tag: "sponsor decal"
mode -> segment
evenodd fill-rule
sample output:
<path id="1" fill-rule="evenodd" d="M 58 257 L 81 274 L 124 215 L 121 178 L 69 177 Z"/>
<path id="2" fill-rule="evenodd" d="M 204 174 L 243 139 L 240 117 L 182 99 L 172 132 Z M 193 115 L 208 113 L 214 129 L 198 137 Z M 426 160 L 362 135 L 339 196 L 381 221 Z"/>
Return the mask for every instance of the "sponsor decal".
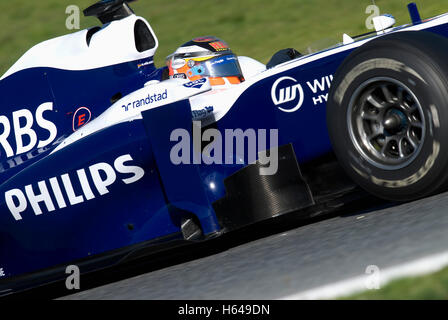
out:
<path id="1" fill-rule="evenodd" d="M 35 148 L 43 148 L 51 144 L 57 136 L 57 129 L 56 125 L 45 117 L 49 112 L 53 111 L 53 102 L 47 102 L 40 105 L 36 110 L 34 114 L 28 109 L 23 109 L 12 112 L 12 120 L 8 117 L 4 115 L 0 115 L 0 158 L 8 158 L 29 152 Z M 36 133 L 37 126 L 38 127 L 45 130 L 48 132 L 43 139 Z M 15 151 L 11 146 L 11 140 L 15 139 L 16 147 Z"/>
<path id="2" fill-rule="evenodd" d="M 202 86 L 206 83 L 207 79 L 205 78 L 203 78 L 201 79 L 184 84 L 183 86 L 187 88 L 194 88 L 198 89 L 202 88 Z"/>
<path id="3" fill-rule="evenodd" d="M 154 64 L 153 63 L 152 61 L 148 61 L 143 63 L 137 65 L 137 66 L 139 69 L 146 66 Z"/>
<path id="4" fill-rule="evenodd" d="M 299 84 L 297 84 L 297 80 L 291 77 L 282 77 L 276 80 L 271 90 L 271 96 L 273 101 L 276 106 L 287 104 L 294 101 L 296 105 L 290 108 L 285 108 L 279 107 L 280 110 L 284 112 L 294 112 L 300 109 L 303 103 L 304 97 L 303 87 Z M 282 88 L 280 85 L 285 83 L 294 84 Z M 278 90 L 276 89 L 281 88 Z"/>
<path id="5" fill-rule="evenodd" d="M 305 88 L 294 78 L 286 76 L 276 80 L 273 85 L 271 91 L 271 97 L 273 102 L 281 111 L 289 113 L 298 111 L 303 105 L 305 97 L 305 92 L 308 92 L 312 99 L 313 104 L 316 106 L 327 102 L 328 98 L 328 93 L 333 79 L 333 75 L 328 75 L 319 79 L 315 79 L 312 81 L 307 81 Z"/>
<path id="6" fill-rule="evenodd" d="M 316 79 L 312 82 L 308 81 L 307 84 L 308 87 L 314 95 L 312 99 L 315 106 L 323 103 L 328 101 L 328 93 L 330 89 L 332 80 L 333 80 L 333 75 L 328 75 L 330 76 L 325 76 L 320 79 Z"/>
<path id="7" fill-rule="evenodd" d="M 207 106 L 202 109 L 198 110 L 192 110 L 192 116 L 193 120 L 200 120 L 205 118 L 212 114 L 214 110 L 213 106 Z"/>
<path id="8" fill-rule="evenodd" d="M 132 107 L 132 109 L 139 108 L 145 106 L 168 99 L 168 95 L 167 88 L 163 93 L 153 94 L 154 95 L 148 94 L 148 96 L 147 97 L 131 102 L 126 105 L 122 105 L 122 107 L 126 112 L 130 110 Z"/>
<path id="9" fill-rule="evenodd" d="M 89 122 L 90 122 L 92 116 L 91 112 L 88 108 L 84 107 L 79 107 L 75 112 L 73 117 L 73 121 L 72 125 L 73 131 L 77 130 Z"/>
<path id="10" fill-rule="evenodd" d="M 177 79 L 187 79 L 187 77 L 185 73 L 175 73 L 177 74 L 173 74 L 172 78 Z"/>
<path id="11" fill-rule="evenodd" d="M 219 60 L 215 60 L 211 62 L 210 61 L 210 66 L 214 66 L 215 65 L 224 63 L 225 60 L 223 59 L 217 59 Z"/>
<path id="12" fill-rule="evenodd" d="M 36 216 L 62 209 L 80 204 L 94 199 L 98 196 L 103 196 L 109 193 L 109 187 L 115 184 L 118 180 L 127 185 L 132 184 L 142 179 L 145 174 L 143 168 L 129 164 L 133 159 L 131 155 L 127 154 L 119 157 L 114 161 L 113 165 L 105 162 L 95 164 L 85 169 L 76 170 L 76 173 L 68 173 L 55 177 L 24 186 L 25 187 L 9 190 L 4 195 L 6 204 L 14 219 L 18 221 L 23 219 L 22 215 L 30 206 Z M 76 193 L 73 183 L 74 181 L 81 186 L 82 192 Z M 119 179 L 118 175 L 126 175 Z M 93 180 L 93 185 L 89 182 Z"/>
<path id="13" fill-rule="evenodd" d="M 217 51 L 225 51 L 229 49 L 228 45 L 221 41 L 215 41 L 217 42 L 210 43 L 210 47 L 211 46 Z"/>
<path id="14" fill-rule="evenodd" d="M 174 69 L 179 69 L 185 66 L 186 62 L 186 60 L 182 59 L 177 59 L 173 61 L 172 60 L 171 67 Z"/>
<path id="15" fill-rule="evenodd" d="M 199 65 L 191 68 L 192 69 L 188 71 L 187 74 L 189 77 L 198 76 L 200 76 L 204 74 L 205 70 L 204 66 Z"/>
<path id="16" fill-rule="evenodd" d="M 230 61 L 237 61 L 237 58 L 234 56 L 225 56 L 225 57 L 209 62 L 210 66 L 218 65 L 221 64 L 226 63 Z"/>
<path id="17" fill-rule="evenodd" d="M 5 277 L 5 273 L 3 268 L 0 268 L 0 277 Z"/>

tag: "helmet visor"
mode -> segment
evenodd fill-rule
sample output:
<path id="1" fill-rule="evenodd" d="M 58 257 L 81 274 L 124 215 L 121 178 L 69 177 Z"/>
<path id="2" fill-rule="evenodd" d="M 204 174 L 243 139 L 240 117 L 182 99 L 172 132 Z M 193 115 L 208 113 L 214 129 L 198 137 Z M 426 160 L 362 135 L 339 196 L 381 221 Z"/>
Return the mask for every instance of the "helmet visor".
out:
<path id="1" fill-rule="evenodd" d="M 189 62 L 191 70 L 193 76 L 220 77 L 237 77 L 243 79 L 242 71 L 239 64 L 238 59 L 235 55 L 223 55 L 225 56 L 220 56 L 203 61 L 198 61 L 190 60 Z"/>

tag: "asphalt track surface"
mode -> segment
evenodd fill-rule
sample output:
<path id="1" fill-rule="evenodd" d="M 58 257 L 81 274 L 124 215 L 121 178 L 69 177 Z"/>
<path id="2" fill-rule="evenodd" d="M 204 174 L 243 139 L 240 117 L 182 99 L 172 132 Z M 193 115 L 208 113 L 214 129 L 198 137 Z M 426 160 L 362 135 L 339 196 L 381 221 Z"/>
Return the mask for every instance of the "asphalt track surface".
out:
<path id="1" fill-rule="evenodd" d="M 81 281 L 81 287 L 86 285 L 92 287 L 75 294 L 59 293 L 63 299 L 238 299 L 282 299 L 296 296 L 301 293 L 330 284 L 365 275 L 366 267 L 373 264 L 384 270 L 435 254 L 446 252 L 448 241 L 448 192 L 433 197 L 406 204 L 379 203 L 374 198 L 357 208 L 345 208 L 329 217 L 305 223 L 288 220 L 239 232 L 204 245 L 181 249 L 183 256 L 160 263 L 150 257 L 144 266 L 138 266 L 136 270 L 122 270 L 120 277 L 104 270 L 102 275 L 106 280 L 97 280 L 90 283 Z"/>

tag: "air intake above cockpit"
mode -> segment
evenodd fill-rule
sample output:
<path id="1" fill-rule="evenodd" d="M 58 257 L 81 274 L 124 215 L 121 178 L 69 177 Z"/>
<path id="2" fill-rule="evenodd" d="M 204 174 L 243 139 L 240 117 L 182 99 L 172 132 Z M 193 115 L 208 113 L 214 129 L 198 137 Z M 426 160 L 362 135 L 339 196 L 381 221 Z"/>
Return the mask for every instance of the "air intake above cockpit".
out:
<path id="1" fill-rule="evenodd" d="M 86 17 L 90 16 L 94 16 L 98 18 L 103 24 L 106 24 L 113 21 L 120 20 L 134 14 L 133 10 L 127 4 L 136 0 L 102 0 L 91 6 L 83 11 Z"/>

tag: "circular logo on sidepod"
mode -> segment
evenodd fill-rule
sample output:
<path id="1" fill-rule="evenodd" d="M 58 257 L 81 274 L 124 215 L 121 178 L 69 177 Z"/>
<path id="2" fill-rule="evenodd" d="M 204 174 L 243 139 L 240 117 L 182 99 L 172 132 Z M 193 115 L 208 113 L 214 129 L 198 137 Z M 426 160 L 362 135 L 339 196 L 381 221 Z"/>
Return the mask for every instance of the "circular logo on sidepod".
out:
<path id="1" fill-rule="evenodd" d="M 75 112 L 73 118 L 73 131 L 77 130 L 86 124 L 91 120 L 91 116 L 92 116 L 91 112 L 88 108 L 84 107 L 79 107 Z"/>
<path id="2" fill-rule="evenodd" d="M 291 77 L 282 77 L 277 79 L 273 85 L 271 91 L 271 97 L 273 102 L 281 111 L 290 113 L 299 110 L 303 103 L 304 99 L 304 94 L 302 86 L 299 84 L 297 84 L 297 80 Z M 296 84 L 281 88 L 279 84 L 283 83 L 288 81 Z M 298 97 L 298 104 L 294 104 L 297 100 Z M 280 105 L 287 105 L 284 107 L 280 107 Z"/>

